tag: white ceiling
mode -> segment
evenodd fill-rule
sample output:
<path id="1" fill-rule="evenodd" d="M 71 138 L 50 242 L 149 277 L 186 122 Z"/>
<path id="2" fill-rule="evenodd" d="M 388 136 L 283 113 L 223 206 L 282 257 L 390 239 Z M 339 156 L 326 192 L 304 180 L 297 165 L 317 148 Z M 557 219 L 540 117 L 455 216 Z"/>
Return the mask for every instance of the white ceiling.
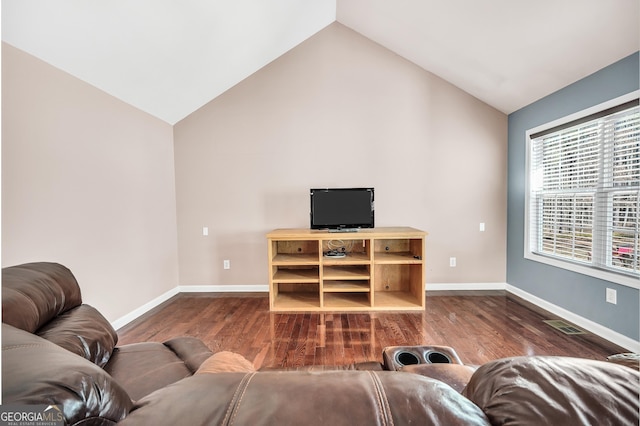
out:
<path id="1" fill-rule="evenodd" d="M 2 40 L 41 59 L 170 124 L 175 123 L 336 20 L 502 111 L 509 114 L 640 49 L 640 0 L 632 0 L 298 0 L 2 0 Z"/>

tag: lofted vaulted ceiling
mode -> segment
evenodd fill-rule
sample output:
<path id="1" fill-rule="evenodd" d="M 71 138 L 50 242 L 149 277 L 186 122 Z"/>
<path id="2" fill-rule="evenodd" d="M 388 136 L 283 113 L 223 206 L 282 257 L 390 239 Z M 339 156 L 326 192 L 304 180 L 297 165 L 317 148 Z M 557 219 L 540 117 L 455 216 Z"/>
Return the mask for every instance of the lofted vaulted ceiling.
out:
<path id="1" fill-rule="evenodd" d="M 177 122 L 325 27 L 337 21 L 444 79 L 499 110 L 510 113 L 639 50 L 640 40 L 640 0 L 392 0 L 95 0 L 2 0 L 2 40 L 170 124 Z"/>

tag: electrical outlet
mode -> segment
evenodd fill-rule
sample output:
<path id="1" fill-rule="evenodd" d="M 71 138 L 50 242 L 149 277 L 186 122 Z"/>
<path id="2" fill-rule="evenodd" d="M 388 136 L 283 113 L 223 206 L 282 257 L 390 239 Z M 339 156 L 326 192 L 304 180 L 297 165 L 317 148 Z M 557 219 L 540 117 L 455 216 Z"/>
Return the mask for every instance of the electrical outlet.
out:
<path id="1" fill-rule="evenodd" d="M 203 227 L 202 230 L 202 235 L 207 237 L 209 232 L 208 227 Z"/>
<path id="2" fill-rule="evenodd" d="M 480 223 L 479 226 L 479 230 L 480 232 L 484 232 L 485 230 L 485 223 Z"/>
<path id="3" fill-rule="evenodd" d="M 223 268 L 226 270 L 230 269 L 230 260 L 224 260 L 223 263 Z"/>
<path id="4" fill-rule="evenodd" d="M 456 267 L 456 258 L 454 257 L 450 257 L 449 261 L 450 267 Z"/>
<path id="5" fill-rule="evenodd" d="M 615 289 L 607 288 L 606 289 L 606 302 L 614 304 L 617 304 L 617 292 Z"/>

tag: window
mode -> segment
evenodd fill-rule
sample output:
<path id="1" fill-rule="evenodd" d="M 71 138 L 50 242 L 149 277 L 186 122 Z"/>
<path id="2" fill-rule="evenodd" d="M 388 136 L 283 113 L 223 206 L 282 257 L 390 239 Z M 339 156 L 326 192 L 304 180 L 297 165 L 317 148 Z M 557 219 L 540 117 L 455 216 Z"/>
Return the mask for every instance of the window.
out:
<path id="1" fill-rule="evenodd" d="M 555 123 L 528 132 L 528 191 L 525 248 L 526 257 L 587 274 L 638 287 L 640 275 L 640 112 L 638 93 L 634 94 L 611 105 L 606 105 L 595 111 L 593 109 L 578 117 L 571 117 L 563 123 Z"/>

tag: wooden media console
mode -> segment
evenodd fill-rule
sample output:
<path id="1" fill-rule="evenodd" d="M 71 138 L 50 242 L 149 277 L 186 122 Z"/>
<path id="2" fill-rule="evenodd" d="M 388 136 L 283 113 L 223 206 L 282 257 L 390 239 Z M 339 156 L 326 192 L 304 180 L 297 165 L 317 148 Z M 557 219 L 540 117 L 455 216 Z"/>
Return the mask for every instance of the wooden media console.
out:
<path id="1" fill-rule="evenodd" d="M 356 232 L 331 232 L 324 230 L 296 229 L 278 229 L 268 233 L 269 283 L 270 309 L 274 311 L 328 311 L 423 310 L 425 306 L 425 265 L 424 256 L 426 232 L 407 227 L 380 227 L 382 228 L 361 229 Z"/>

